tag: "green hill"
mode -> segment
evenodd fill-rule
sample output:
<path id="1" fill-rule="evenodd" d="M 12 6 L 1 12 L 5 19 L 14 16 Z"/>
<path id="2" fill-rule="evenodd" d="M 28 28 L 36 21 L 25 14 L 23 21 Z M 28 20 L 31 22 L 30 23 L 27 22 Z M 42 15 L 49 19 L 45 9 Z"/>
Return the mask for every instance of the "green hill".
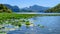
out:
<path id="1" fill-rule="evenodd" d="M 56 6 L 45 11 L 47 13 L 60 13 L 60 4 L 56 5 Z"/>
<path id="2" fill-rule="evenodd" d="M 0 13 L 6 13 L 4 12 L 8 13 L 11 13 L 12 11 L 2 4 L 0 4 Z"/>

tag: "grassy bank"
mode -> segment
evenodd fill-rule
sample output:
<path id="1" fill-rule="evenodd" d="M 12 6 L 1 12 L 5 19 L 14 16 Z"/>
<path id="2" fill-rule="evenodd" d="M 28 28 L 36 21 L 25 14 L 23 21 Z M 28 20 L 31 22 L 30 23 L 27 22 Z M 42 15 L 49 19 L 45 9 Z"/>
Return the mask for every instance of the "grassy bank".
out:
<path id="1" fill-rule="evenodd" d="M 36 14 L 21 14 L 9 13 L 0 13 L 0 19 L 12 19 L 13 18 L 17 19 L 22 18 L 30 18 L 34 16 L 36 16 Z"/>
<path id="2" fill-rule="evenodd" d="M 0 33 L 1 34 L 7 34 L 5 33 Z"/>
<path id="3" fill-rule="evenodd" d="M 60 16 L 60 14 L 22 14 L 10 13 L 0 13 L 0 19 L 9 19 L 13 18 L 17 19 L 22 18 L 29 18 L 37 16 Z"/>

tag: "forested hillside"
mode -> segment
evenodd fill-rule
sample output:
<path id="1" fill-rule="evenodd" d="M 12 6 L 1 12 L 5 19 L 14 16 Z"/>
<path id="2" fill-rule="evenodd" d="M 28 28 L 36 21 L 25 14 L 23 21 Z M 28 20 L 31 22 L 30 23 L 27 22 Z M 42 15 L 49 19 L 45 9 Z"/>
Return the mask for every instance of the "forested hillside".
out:
<path id="1" fill-rule="evenodd" d="M 6 12 L 7 13 L 11 13 L 13 11 L 7 8 L 9 7 L 7 7 L 2 4 L 0 4 L 0 13 Z"/>
<path id="2" fill-rule="evenodd" d="M 60 4 L 56 5 L 56 6 L 45 11 L 47 13 L 60 13 Z"/>

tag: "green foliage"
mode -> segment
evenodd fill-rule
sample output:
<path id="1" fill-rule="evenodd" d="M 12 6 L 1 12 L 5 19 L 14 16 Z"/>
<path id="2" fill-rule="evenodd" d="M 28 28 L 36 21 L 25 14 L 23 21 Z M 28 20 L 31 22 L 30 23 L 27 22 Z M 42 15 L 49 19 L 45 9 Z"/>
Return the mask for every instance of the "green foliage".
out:
<path id="1" fill-rule="evenodd" d="M 0 22 L 1 26 L 3 24 L 11 24 L 12 25 L 21 27 L 23 25 L 21 24 L 30 25 L 30 21 L 29 23 L 28 18 L 31 18 L 38 15 L 32 14 L 21 14 L 9 13 L 0 13 Z M 21 19 L 22 19 L 22 20 L 21 21 Z M 16 21 L 17 20 L 19 21 Z"/>
<path id="2" fill-rule="evenodd" d="M 56 5 L 56 6 L 45 11 L 47 13 L 60 13 L 60 4 Z"/>
<path id="3" fill-rule="evenodd" d="M 24 24 L 29 25 L 30 25 L 30 22 L 28 21 Z"/>
<path id="4" fill-rule="evenodd" d="M 9 7 L 7 7 L 2 4 L 0 4 L 0 13 L 6 12 L 7 13 L 11 13 L 13 11 L 7 8 Z"/>
<path id="5" fill-rule="evenodd" d="M 50 15 L 55 16 L 59 15 L 58 16 L 60 15 L 60 14 L 21 14 L 9 13 L 0 13 L 0 22 L 1 26 L 3 24 L 11 24 L 12 25 L 21 27 L 23 23 L 24 24 L 28 27 L 30 24 L 31 26 L 31 24 L 28 19 L 33 17 L 42 16 L 52 16 Z M 45 26 L 40 26 L 43 28 Z M 20 20 L 21 19 L 23 20 Z M 19 21 L 16 21 L 17 20 Z"/>

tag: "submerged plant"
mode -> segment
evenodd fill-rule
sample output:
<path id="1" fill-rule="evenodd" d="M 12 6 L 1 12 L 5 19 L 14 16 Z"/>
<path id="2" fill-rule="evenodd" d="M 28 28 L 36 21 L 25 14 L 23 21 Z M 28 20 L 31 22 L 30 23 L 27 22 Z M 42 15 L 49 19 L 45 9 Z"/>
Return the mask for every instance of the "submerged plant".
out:
<path id="1" fill-rule="evenodd" d="M 44 26 L 39 24 L 37 26 L 41 28 L 44 28 Z"/>
<path id="2" fill-rule="evenodd" d="M 24 24 L 29 25 L 30 25 L 30 22 L 28 21 Z"/>

